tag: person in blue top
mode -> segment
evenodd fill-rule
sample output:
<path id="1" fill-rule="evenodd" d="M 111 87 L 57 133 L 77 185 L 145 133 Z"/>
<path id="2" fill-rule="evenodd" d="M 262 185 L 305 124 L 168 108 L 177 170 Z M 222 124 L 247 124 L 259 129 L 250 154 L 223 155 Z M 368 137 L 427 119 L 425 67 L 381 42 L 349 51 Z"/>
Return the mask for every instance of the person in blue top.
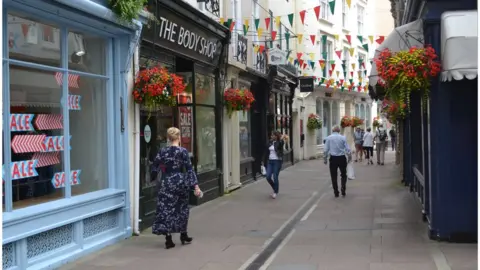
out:
<path id="1" fill-rule="evenodd" d="M 340 134 L 340 129 L 338 126 L 334 126 L 332 130 L 332 134 L 326 138 L 325 142 L 324 155 L 324 164 L 327 164 L 328 157 L 330 162 L 329 166 L 331 177 L 332 185 L 335 197 L 339 197 L 338 185 L 337 178 L 338 169 L 340 169 L 341 177 L 341 193 L 344 198 L 346 195 L 346 190 L 347 174 L 346 170 L 347 166 L 347 163 L 351 161 L 351 151 L 346 139 L 346 137 Z"/>

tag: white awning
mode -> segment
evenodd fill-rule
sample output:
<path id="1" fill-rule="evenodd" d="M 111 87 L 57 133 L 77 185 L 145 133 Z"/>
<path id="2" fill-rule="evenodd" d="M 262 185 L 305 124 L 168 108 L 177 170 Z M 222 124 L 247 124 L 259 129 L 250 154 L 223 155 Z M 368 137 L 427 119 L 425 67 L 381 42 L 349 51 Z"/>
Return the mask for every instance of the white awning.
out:
<path id="1" fill-rule="evenodd" d="M 441 46 L 442 72 L 441 77 L 442 81 L 461 80 L 464 78 L 470 79 L 476 79 L 478 72 L 478 33 L 478 21 L 477 23 L 478 14 L 475 9 L 470 11 L 460 11 L 446 12 L 442 14 L 441 25 Z"/>

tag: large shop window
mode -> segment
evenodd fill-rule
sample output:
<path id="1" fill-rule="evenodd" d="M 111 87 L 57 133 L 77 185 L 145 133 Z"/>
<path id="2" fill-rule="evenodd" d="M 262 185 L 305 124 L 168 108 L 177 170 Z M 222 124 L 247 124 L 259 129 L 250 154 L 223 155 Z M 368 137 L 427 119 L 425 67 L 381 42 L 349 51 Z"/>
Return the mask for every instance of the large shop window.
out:
<path id="1" fill-rule="evenodd" d="M 15 13 L 8 13 L 7 39 L 4 45 L 8 46 L 8 53 L 3 59 L 4 63 L 3 82 L 4 111 L 3 144 L 3 170 L 4 174 L 3 191 L 4 212 L 68 197 L 108 188 L 108 157 L 107 90 L 109 83 L 107 60 L 107 52 L 111 50 L 111 42 L 107 39 L 74 29 L 70 29 Z M 11 182 L 11 197 L 4 188 Z M 72 189 L 65 189 L 69 184 Z"/>
<path id="2" fill-rule="evenodd" d="M 250 118 L 250 114 L 247 110 L 247 112 L 240 113 L 238 114 L 239 118 L 239 133 L 240 153 L 240 160 L 245 159 L 251 157 L 251 131 Z"/>

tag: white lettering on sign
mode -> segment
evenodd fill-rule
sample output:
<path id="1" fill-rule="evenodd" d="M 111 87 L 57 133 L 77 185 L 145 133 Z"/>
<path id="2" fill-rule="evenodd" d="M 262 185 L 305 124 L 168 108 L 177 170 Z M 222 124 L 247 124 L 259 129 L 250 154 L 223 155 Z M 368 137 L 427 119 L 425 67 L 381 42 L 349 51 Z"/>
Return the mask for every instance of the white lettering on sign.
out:
<path id="1" fill-rule="evenodd" d="M 207 40 L 207 39 L 199 34 L 187 29 L 180 25 L 180 26 L 173 22 L 163 17 L 160 17 L 160 24 L 159 37 L 160 37 L 173 43 L 175 43 L 188 49 L 196 52 L 209 58 L 213 59 L 217 50 L 217 45 L 215 42 Z"/>
<path id="2" fill-rule="evenodd" d="M 55 173 L 51 180 L 52 184 L 56 189 L 65 187 L 65 172 L 58 172 L 60 173 Z M 70 174 L 70 182 L 71 186 L 80 184 L 80 178 L 81 170 L 72 170 Z"/>

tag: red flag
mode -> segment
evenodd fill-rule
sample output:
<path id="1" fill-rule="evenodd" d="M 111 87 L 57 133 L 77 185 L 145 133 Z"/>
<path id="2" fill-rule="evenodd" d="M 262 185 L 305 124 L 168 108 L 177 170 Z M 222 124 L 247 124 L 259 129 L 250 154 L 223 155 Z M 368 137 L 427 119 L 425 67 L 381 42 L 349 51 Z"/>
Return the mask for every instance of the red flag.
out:
<path id="1" fill-rule="evenodd" d="M 324 68 L 325 64 L 325 60 L 319 60 L 319 63 L 322 69 Z"/>
<path id="2" fill-rule="evenodd" d="M 332 70 L 336 70 L 335 69 L 336 64 L 331 64 L 331 65 Z"/>
<path id="3" fill-rule="evenodd" d="M 273 42 L 276 38 L 277 32 L 276 31 L 272 31 L 271 34 L 272 40 Z"/>
<path id="4" fill-rule="evenodd" d="M 303 68 L 304 60 L 302 59 L 297 60 L 299 61 L 300 66 L 302 66 Z"/>
<path id="5" fill-rule="evenodd" d="M 347 40 L 350 45 L 351 43 L 351 35 L 346 35 Z"/>
<path id="6" fill-rule="evenodd" d="M 303 54 L 300 52 L 301 53 L 297 53 L 297 59 L 301 59 L 301 58 Z"/>
<path id="7" fill-rule="evenodd" d="M 267 29 L 268 31 L 270 24 L 271 18 L 269 17 L 265 18 L 266 31 Z"/>
<path id="8" fill-rule="evenodd" d="M 263 53 L 263 52 L 265 48 L 265 46 L 264 45 L 260 45 L 259 48 L 259 52 L 262 53 Z"/>
<path id="9" fill-rule="evenodd" d="M 326 88 L 329 88 L 330 86 L 330 84 L 328 82 L 326 85 Z"/>
<path id="10" fill-rule="evenodd" d="M 353 72 L 350 72 L 351 77 L 353 77 Z"/>
<path id="11" fill-rule="evenodd" d="M 333 72 L 333 69 L 329 71 L 329 76 L 331 77 Z"/>
<path id="12" fill-rule="evenodd" d="M 235 21 L 231 21 L 233 22 L 230 24 L 230 32 L 232 32 L 234 28 L 235 24 Z"/>
<path id="13" fill-rule="evenodd" d="M 303 63 L 303 68 L 304 70 L 307 66 L 307 64 L 305 63 Z"/>
<path id="14" fill-rule="evenodd" d="M 302 24 L 303 26 L 305 17 L 306 11 L 306 10 L 303 10 L 299 12 Z"/>
<path id="15" fill-rule="evenodd" d="M 344 81 L 344 79 L 340 79 L 340 85 L 343 85 Z"/>
<path id="16" fill-rule="evenodd" d="M 336 55 L 337 53 L 338 58 L 340 58 L 341 60 L 342 56 L 342 51 L 340 50 L 335 51 Z"/>
<path id="17" fill-rule="evenodd" d="M 313 45 L 315 45 L 315 41 L 316 35 L 310 35 L 311 40 Z"/>
<path id="18" fill-rule="evenodd" d="M 385 38 L 385 36 L 379 36 L 378 40 L 377 38 L 376 41 L 380 46 L 382 44 Z"/>
<path id="19" fill-rule="evenodd" d="M 314 6 L 314 11 L 318 22 L 319 19 L 320 11 L 320 6 L 316 6 L 315 8 Z"/>

